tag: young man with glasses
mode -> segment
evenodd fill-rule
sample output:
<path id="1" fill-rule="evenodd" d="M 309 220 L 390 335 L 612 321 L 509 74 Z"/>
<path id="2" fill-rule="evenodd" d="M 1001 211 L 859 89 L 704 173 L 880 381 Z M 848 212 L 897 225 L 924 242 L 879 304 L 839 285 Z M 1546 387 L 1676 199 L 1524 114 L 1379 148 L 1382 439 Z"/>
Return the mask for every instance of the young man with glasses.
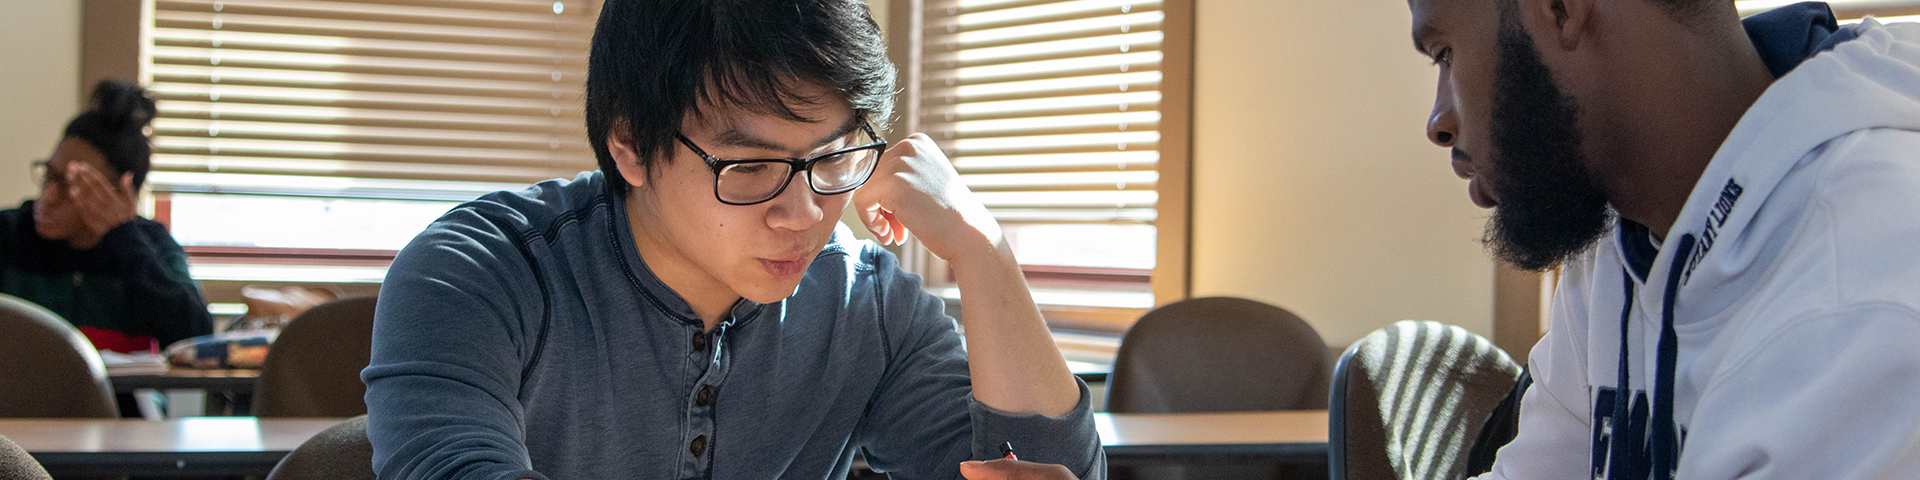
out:
<path id="1" fill-rule="evenodd" d="M 999 445 L 1013 443 L 1024 459 L 1063 465 L 1082 478 L 1104 478 L 1104 460 L 1089 412 L 1088 392 L 1066 369 L 995 222 L 929 138 L 917 134 L 890 146 L 874 130 L 890 116 L 894 74 L 877 27 L 860 0 L 797 0 L 774 2 L 607 1 L 593 40 L 587 83 L 588 128 L 601 170 L 481 198 L 450 211 L 399 254 L 381 290 L 371 364 L 364 372 L 375 470 L 385 479 L 623 478 L 840 478 L 860 450 L 871 466 L 898 479 L 959 478 L 963 461 L 1000 458 Z M 934 254 L 949 262 L 962 291 L 967 323 L 963 338 L 935 298 L 886 251 L 853 237 L 837 220 L 850 204 L 882 242 L 901 243 L 910 231 Z"/>

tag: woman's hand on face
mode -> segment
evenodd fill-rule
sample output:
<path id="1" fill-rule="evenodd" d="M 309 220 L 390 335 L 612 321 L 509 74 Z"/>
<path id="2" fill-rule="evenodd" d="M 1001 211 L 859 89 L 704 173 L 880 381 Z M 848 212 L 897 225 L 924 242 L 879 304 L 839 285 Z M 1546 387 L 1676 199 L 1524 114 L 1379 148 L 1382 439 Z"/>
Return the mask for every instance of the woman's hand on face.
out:
<path id="1" fill-rule="evenodd" d="M 134 219 L 136 215 L 134 209 L 135 197 L 131 174 L 121 174 L 118 185 L 111 183 L 104 174 L 85 164 L 75 162 L 69 165 L 66 171 L 65 183 L 71 208 L 75 209 L 80 223 L 78 231 L 68 241 L 73 248 L 83 250 L 96 246 L 107 232 Z"/>
<path id="2" fill-rule="evenodd" d="M 950 261 L 963 256 L 979 254 L 993 254 L 1002 237 L 998 223 L 965 185 L 948 159 L 931 138 L 920 132 L 888 148 L 881 156 L 872 178 L 854 194 L 853 201 L 862 222 L 884 244 L 895 244 L 905 241 L 910 231 L 917 233 L 923 245 L 937 257 Z"/>

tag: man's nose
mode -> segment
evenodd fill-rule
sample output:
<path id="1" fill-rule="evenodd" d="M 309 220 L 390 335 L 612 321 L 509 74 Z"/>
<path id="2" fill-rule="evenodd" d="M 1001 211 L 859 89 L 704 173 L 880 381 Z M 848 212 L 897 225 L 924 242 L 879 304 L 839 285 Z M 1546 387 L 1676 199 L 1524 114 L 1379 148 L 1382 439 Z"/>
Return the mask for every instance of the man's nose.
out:
<path id="1" fill-rule="evenodd" d="M 1440 147 L 1453 147 L 1457 136 L 1458 122 L 1449 90 L 1443 82 L 1436 96 L 1434 107 L 1427 125 L 1427 133 L 1429 141 Z"/>
<path id="2" fill-rule="evenodd" d="M 821 196 L 813 192 L 806 177 L 811 172 L 801 172 L 790 180 L 789 184 L 779 196 L 769 202 L 773 204 L 767 213 L 767 221 L 769 226 L 780 229 L 799 231 L 808 229 L 824 218 L 824 210 L 817 204 Z"/>

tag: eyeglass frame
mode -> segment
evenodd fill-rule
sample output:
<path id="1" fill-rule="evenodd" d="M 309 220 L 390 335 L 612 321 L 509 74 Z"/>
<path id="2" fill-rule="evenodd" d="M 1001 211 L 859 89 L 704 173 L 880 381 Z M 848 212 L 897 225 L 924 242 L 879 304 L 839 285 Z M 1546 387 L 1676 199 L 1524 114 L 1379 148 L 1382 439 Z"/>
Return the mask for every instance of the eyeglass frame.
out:
<path id="1" fill-rule="evenodd" d="M 868 149 L 878 150 L 877 155 L 883 155 L 889 143 L 876 133 L 870 124 L 863 122 L 861 129 L 877 141 L 873 143 L 840 149 L 806 158 L 723 159 L 712 156 L 699 147 L 681 133 L 674 134 L 679 141 L 706 162 L 713 174 L 713 190 L 715 199 L 723 204 L 739 206 L 749 206 L 767 202 L 779 197 L 789 185 L 794 177 L 802 172 L 808 172 L 807 181 L 808 189 L 819 195 L 825 196 L 845 194 L 857 189 L 870 180 L 879 163 L 877 158 L 861 180 L 843 190 L 832 192 L 824 192 L 817 188 L 811 175 L 814 164 L 825 158 Z M 782 163 L 790 167 L 789 176 L 782 181 L 777 189 L 763 199 L 746 203 L 728 201 L 720 193 L 720 175 L 728 167 L 749 163 Z"/>
<path id="2" fill-rule="evenodd" d="M 40 158 L 29 163 L 29 172 L 30 180 L 34 183 L 36 187 L 44 187 L 49 179 L 52 172 L 51 166 L 52 158 Z"/>

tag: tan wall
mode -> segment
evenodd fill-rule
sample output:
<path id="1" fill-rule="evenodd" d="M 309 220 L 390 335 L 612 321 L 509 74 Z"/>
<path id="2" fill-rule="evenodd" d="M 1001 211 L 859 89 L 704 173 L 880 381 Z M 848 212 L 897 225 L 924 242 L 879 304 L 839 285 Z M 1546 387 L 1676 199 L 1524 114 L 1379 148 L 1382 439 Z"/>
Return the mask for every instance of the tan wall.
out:
<path id="1" fill-rule="evenodd" d="M 1197 1 L 1194 152 L 1193 295 L 1247 297 L 1283 306 L 1308 320 L 1333 345 L 1344 345 L 1399 319 L 1431 319 L 1456 324 L 1491 337 L 1493 265 L 1477 241 L 1486 214 L 1469 203 L 1463 182 L 1452 175 L 1445 151 L 1424 141 L 1424 122 L 1430 108 L 1437 71 L 1411 48 L 1406 4 L 1397 1 L 1207 0 Z"/>
<path id="2" fill-rule="evenodd" d="M 890 0 L 868 0 L 867 2 L 870 9 L 871 17 L 875 19 L 883 34 L 889 34 L 890 4 Z"/>
<path id="3" fill-rule="evenodd" d="M 7 10 L 0 18 L 0 209 L 16 207 L 19 201 L 37 196 L 37 190 L 28 175 L 30 162 L 50 155 L 66 122 L 77 112 L 80 105 L 80 2 L 76 0 L 2 0 Z"/>

